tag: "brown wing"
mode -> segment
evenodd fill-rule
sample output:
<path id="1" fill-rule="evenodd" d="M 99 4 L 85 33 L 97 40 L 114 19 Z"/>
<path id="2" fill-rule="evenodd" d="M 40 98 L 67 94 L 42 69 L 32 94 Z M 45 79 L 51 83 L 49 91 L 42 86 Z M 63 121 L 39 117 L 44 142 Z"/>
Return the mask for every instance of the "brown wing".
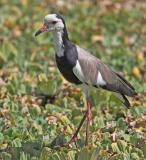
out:
<path id="1" fill-rule="evenodd" d="M 84 75 L 84 81 L 87 83 L 97 87 L 100 85 L 98 84 L 97 83 L 97 78 L 100 71 L 100 73 L 103 79 L 106 83 L 99 86 L 102 87 L 104 89 L 111 91 L 120 93 L 124 95 L 130 96 L 134 96 L 136 93 L 134 89 L 130 83 L 126 81 L 123 77 L 116 73 L 111 70 L 108 66 L 103 63 L 97 58 L 94 56 L 90 54 L 85 50 L 77 46 L 78 55 L 78 59 L 83 73 Z"/>

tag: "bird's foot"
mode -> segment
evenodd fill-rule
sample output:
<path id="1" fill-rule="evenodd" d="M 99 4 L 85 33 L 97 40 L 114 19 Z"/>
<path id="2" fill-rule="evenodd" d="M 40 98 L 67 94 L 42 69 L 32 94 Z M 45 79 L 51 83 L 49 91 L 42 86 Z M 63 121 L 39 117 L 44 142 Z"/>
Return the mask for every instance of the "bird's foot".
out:
<path id="1" fill-rule="evenodd" d="M 77 139 L 78 141 L 77 135 L 73 135 L 73 137 L 66 143 L 59 145 L 58 145 L 54 148 L 58 149 L 62 147 L 72 148 L 72 145 L 70 144 L 75 143 L 76 148 L 78 148 L 77 145 Z"/>

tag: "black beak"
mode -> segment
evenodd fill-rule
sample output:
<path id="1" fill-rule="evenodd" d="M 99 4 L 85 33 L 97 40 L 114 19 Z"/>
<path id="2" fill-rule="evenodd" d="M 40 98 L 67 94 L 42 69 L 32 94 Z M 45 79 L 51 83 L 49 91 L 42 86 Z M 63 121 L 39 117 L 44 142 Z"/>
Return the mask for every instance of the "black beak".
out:
<path id="1" fill-rule="evenodd" d="M 47 27 L 48 26 L 44 25 L 35 33 L 35 36 L 37 36 L 42 33 L 46 31 L 47 31 Z"/>
<path id="2" fill-rule="evenodd" d="M 37 36 L 42 33 L 41 30 L 38 30 L 35 34 L 35 36 Z"/>

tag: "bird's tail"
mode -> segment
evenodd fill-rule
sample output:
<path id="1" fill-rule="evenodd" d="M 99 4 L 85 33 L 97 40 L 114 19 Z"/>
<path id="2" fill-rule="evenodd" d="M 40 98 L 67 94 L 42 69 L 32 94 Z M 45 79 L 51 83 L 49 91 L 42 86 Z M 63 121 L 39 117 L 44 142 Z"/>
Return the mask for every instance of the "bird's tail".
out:
<path id="1" fill-rule="evenodd" d="M 119 79 L 121 83 L 121 85 L 119 85 L 119 93 L 121 93 L 122 97 L 127 101 L 129 101 L 125 99 L 127 99 L 124 95 L 131 97 L 134 97 L 136 94 L 137 96 L 137 94 L 133 86 L 119 74 L 118 73 L 114 73 L 119 77 Z"/>
<path id="2" fill-rule="evenodd" d="M 115 94 L 122 103 L 128 108 L 130 108 L 130 106 L 131 106 L 129 101 L 126 96 L 122 95 L 124 94 L 117 93 Z"/>

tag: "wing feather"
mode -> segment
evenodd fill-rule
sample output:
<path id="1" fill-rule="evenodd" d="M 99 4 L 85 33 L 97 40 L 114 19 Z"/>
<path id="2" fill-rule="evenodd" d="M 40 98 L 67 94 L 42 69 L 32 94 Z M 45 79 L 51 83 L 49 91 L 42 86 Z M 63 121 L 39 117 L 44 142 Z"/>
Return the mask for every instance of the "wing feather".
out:
<path id="1" fill-rule="evenodd" d="M 136 95 L 136 93 L 134 89 L 130 83 L 128 82 L 121 76 L 115 72 L 112 71 L 108 66 L 103 63 L 97 58 L 78 46 L 76 46 L 78 54 L 78 61 L 80 66 L 81 72 L 81 74 L 78 74 L 80 72 L 74 72 L 74 73 L 80 80 L 80 78 L 82 74 L 82 81 L 83 83 L 87 83 L 90 85 L 96 86 L 97 87 L 99 86 L 103 88 L 104 89 L 114 92 L 120 93 L 123 95 L 132 96 Z M 101 73 L 102 79 L 106 83 L 97 84 L 97 78 Z"/>

